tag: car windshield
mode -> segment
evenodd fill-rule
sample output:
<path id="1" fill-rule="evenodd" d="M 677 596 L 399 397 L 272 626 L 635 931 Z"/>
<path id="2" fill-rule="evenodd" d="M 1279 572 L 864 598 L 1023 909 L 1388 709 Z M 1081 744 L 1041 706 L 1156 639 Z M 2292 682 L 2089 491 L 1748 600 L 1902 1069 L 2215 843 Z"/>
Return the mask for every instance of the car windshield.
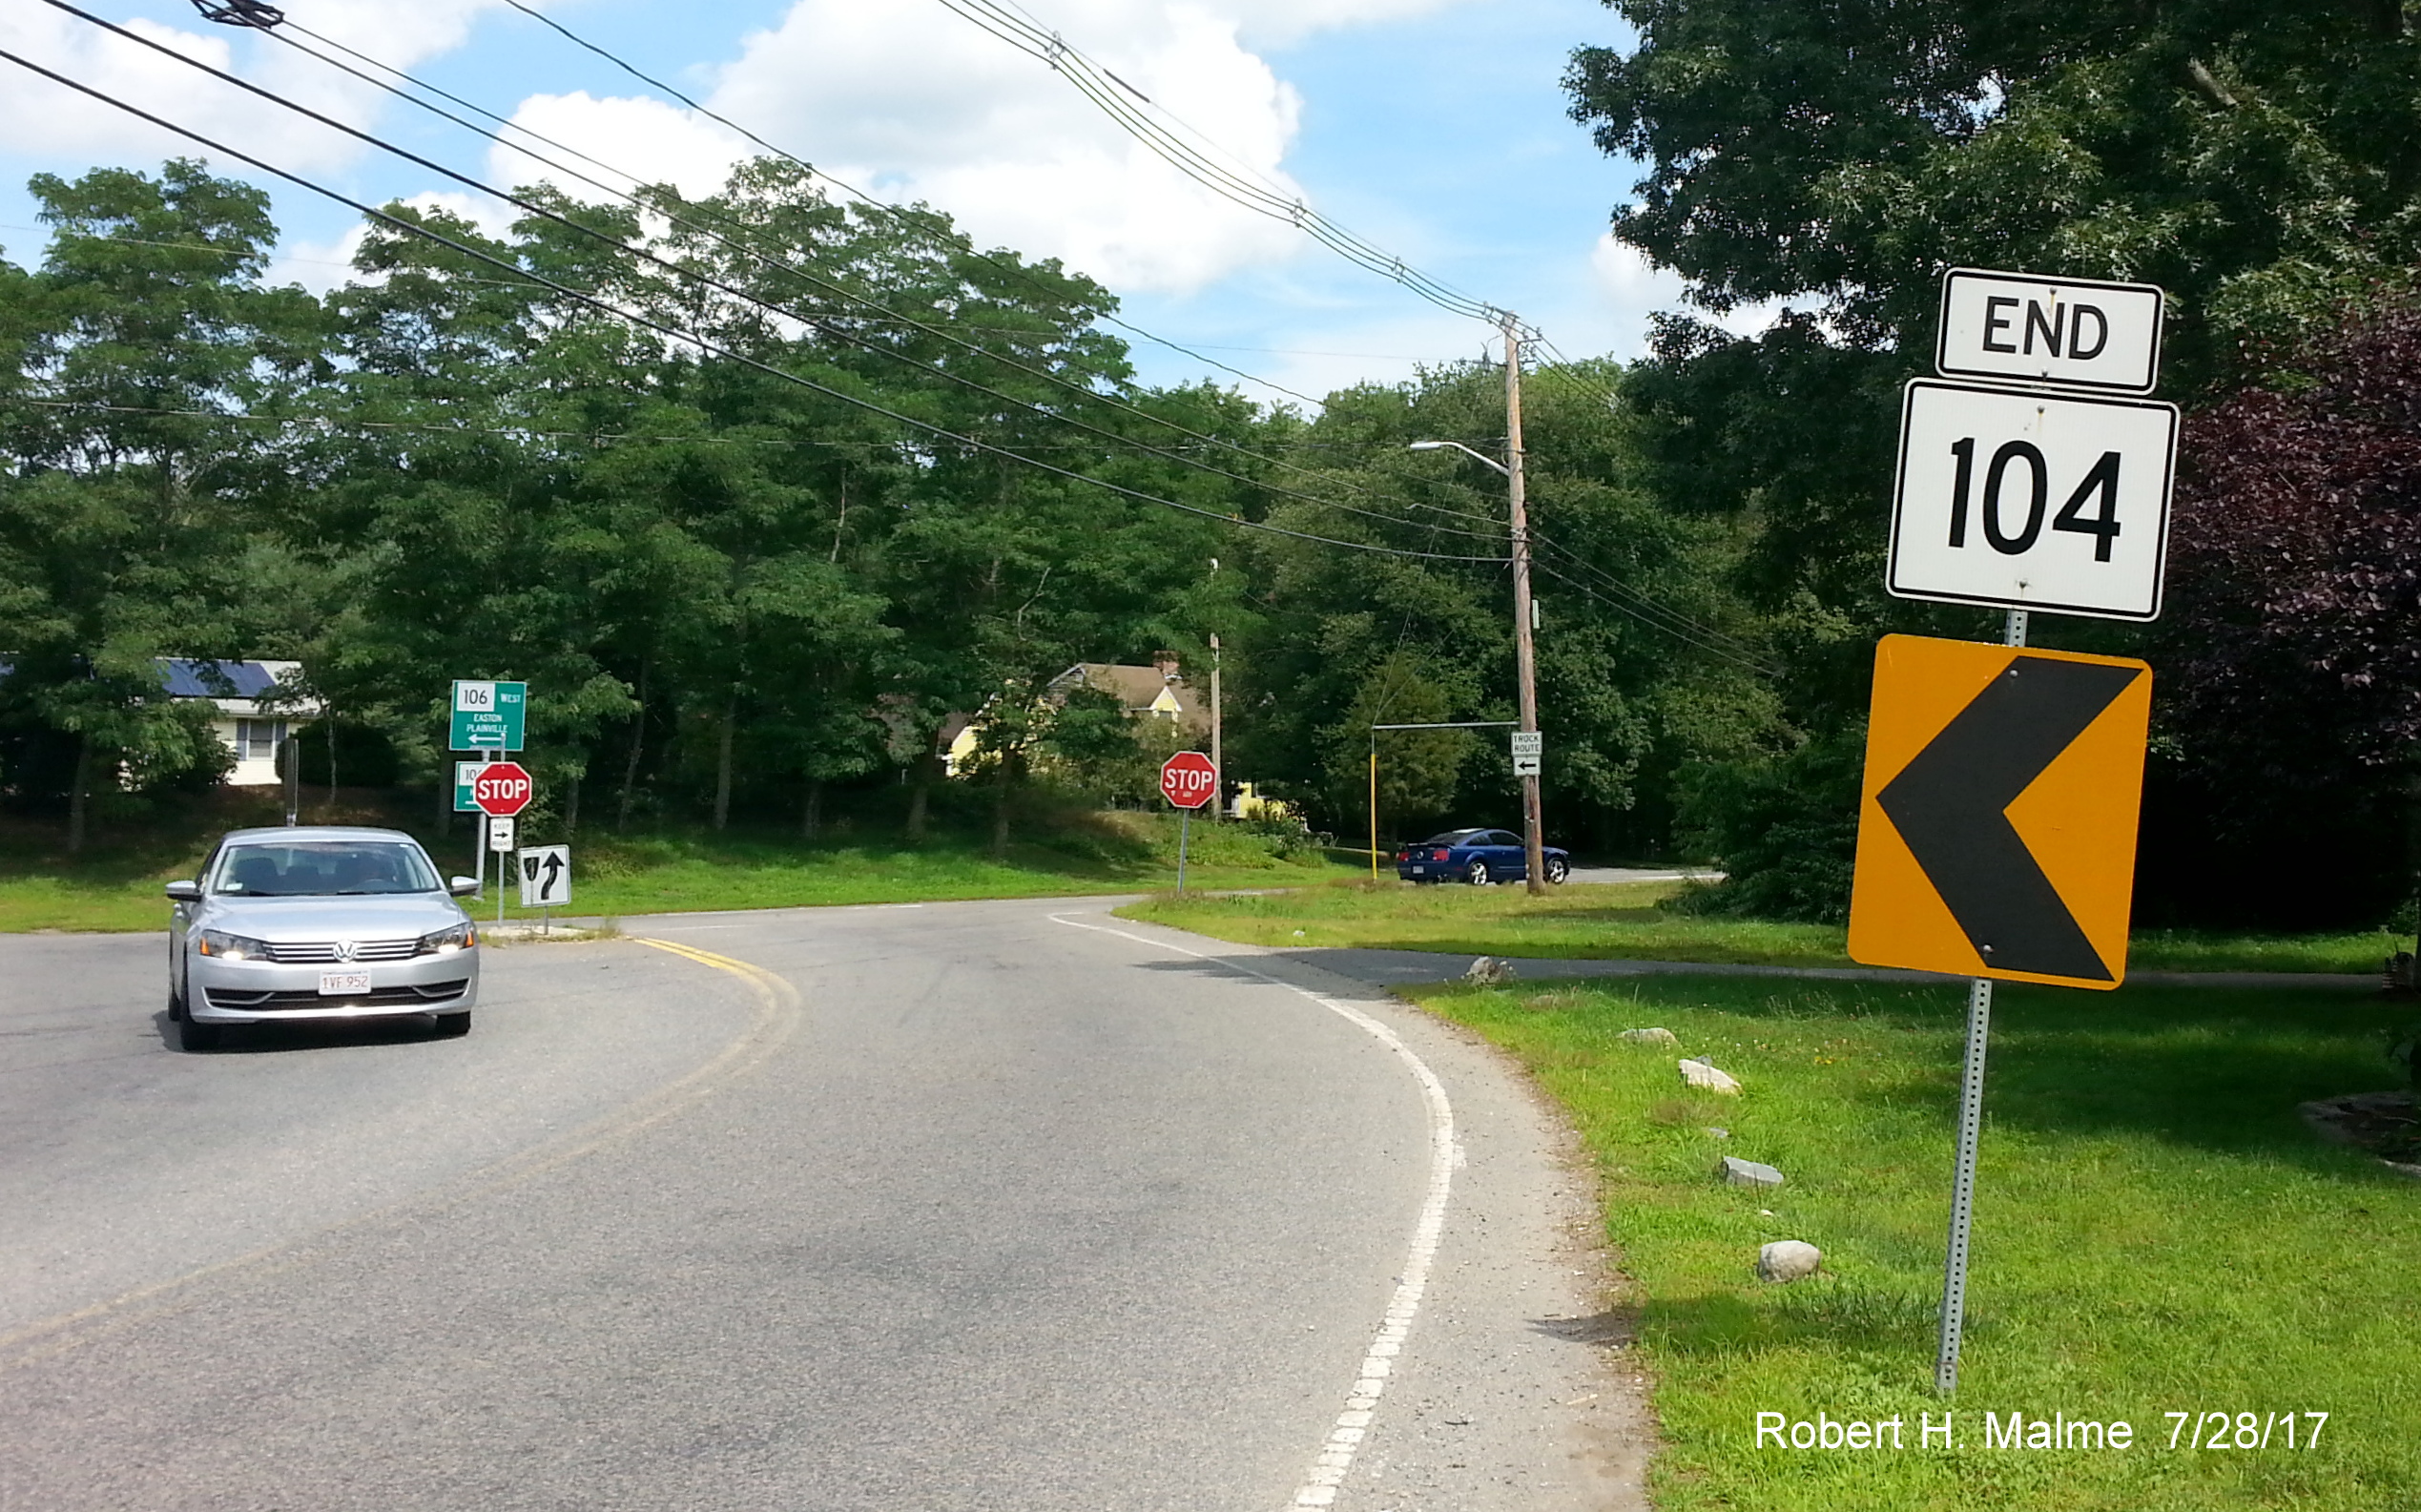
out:
<path id="1" fill-rule="evenodd" d="M 418 847 L 405 842 L 368 840 L 300 840 L 245 844 L 230 847 L 219 861 L 212 890 L 216 895 L 262 897 L 349 896 L 439 891 L 440 881 Z"/>
<path id="2" fill-rule="evenodd" d="M 1442 833 L 1417 843 L 1425 845 L 1452 846 L 1469 843 L 1485 832 L 1478 830 L 1466 829 Z"/>

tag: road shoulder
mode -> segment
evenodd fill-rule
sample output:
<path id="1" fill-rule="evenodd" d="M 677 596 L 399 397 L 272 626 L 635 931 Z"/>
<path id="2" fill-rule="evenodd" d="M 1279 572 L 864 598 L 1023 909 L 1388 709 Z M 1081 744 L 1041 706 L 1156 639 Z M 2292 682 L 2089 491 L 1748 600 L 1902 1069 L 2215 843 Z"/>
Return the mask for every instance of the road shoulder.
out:
<path id="1" fill-rule="evenodd" d="M 1335 1506 L 1349 1512 L 1625 1512 L 1646 1509 L 1643 1477 L 1654 1439 L 1644 1381 L 1631 1365 L 1628 1324 L 1604 1241 L 1595 1180 L 1569 1122 L 1511 1058 L 1475 1033 L 1434 1017 L 1374 984 L 1281 953 L 1123 920 L 1120 928 L 1240 964 L 1353 1005 L 1385 1023 L 1438 1073 L 1454 1104 L 1458 1147 L 1453 1194 L 1420 1316 Z"/>

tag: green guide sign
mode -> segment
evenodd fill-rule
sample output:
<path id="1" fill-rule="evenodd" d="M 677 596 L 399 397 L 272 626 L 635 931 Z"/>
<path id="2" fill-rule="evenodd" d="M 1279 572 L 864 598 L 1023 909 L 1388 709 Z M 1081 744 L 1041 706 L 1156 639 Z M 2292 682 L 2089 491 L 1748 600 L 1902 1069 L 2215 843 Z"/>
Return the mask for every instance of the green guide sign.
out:
<path id="1" fill-rule="evenodd" d="M 453 750 L 517 752 L 523 749 L 526 707 L 526 683 L 520 682 L 457 680 L 453 685 L 450 746 Z"/>

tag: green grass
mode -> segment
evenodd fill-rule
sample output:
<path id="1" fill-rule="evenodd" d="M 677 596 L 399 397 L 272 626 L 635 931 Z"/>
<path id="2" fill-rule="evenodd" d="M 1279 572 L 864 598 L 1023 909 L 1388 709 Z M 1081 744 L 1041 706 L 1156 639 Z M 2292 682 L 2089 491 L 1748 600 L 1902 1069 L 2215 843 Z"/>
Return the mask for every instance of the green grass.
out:
<path id="1" fill-rule="evenodd" d="M 1023 827 L 1004 857 L 994 859 L 983 838 L 941 829 L 920 843 L 890 834 L 841 834 L 813 845 L 787 835 L 697 829 L 627 838 L 592 830 L 574 839 L 573 915 L 586 916 L 814 905 L 1141 892 L 1174 887 L 1178 824 L 1166 815 L 1076 813 Z M 239 800 L 119 828 L 78 859 L 64 857 L 52 831 L 0 830 L 0 930 L 144 931 L 165 927 L 164 881 L 191 877 L 221 829 L 275 821 L 272 811 Z M 1195 824 L 1190 847 L 1190 888 L 1298 887 L 1345 874 L 1343 866 L 1315 853 L 1282 857 L 1265 837 L 1237 826 Z M 399 824 L 419 834 L 442 868 L 454 873 L 468 865 L 471 832 L 461 824 L 444 839 L 413 816 L 377 808 L 335 815 L 342 821 Z M 492 893 L 479 913 L 493 918 Z M 507 904 L 507 918 L 524 917 L 517 904 Z"/>
<path id="2" fill-rule="evenodd" d="M 1847 966 L 1846 931 L 1838 927 L 1677 914 L 1655 906 L 1684 883 L 1568 884 L 1534 901 L 1521 886 L 1470 887 L 1344 880 L 1275 897 L 1157 898 L 1121 911 L 1133 917 L 1243 943 L 1394 948 L 1470 955 L 1657 960 L 1709 963 Z M 2378 930 L 2307 936 L 2241 935 L 2213 932 L 2142 931 L 2131 944 L 2129 970 L 2377 973 L 2383 958 L 2412 942 Z"/>
<path id="3" fill-rule="evenodd" d="M 1975 1220 L 1969 1322 L 1953 1453 L 1916 1448 L 1917 1414 L 1945 1410 L 1931 1388 L 1962 1024 L 1959 988 L 1676 977 L 1537 992 L 1440 986 L 1417 997 L 1513 1051 L 1571 1111 L 1602 1175 L 1606 1230 L 1617 1251 L 1665 1444 L 1650 1472 L 1662 1512 L 1728 1508 L 1775 1512 L 2209 1512 L 2239 1507 L 2355 1512 L 2421 1504 L 2421 1186 L 2308 1134 L 2293 1111 L 2300 1100 L 2395 1085 L 2385 1036 L 2417 1011 L 2344 989 L 2133 986 L 2109 994 L 2003 986 L 1997 1000 Z M 2168 1450 L 2169 1412 L 2328 1412 L 2317 1450 Z M 1787 1451 L 1755 1444 L 1756 1413 L 1906 1420 L 1907 1451 Z M 2137 1445 L 2125 1452 L 1985 1448 L 1985 1411 L 2132 1422 Z M 1675 1070 L 1676 1049 L 1620 1043 L 1619 1030 L 1660 1025 L 1746 1084 L 1738 1099 L 1687 1094 Z M 1786 1287 L 1752 1278 L 1758 1245 L 1789 1236 L 1823 1249 L 1824 1274 Z M 1766 1191 L 1719 1186 L 1709 1173 L 1722 1153 L 1776 1164 L 1789 1185 Z"/>

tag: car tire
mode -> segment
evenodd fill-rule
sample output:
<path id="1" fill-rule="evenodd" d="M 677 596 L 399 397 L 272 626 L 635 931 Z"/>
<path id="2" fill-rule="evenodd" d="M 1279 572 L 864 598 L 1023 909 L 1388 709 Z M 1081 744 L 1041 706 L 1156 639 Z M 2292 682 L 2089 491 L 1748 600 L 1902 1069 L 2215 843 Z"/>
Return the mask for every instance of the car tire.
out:
<path id="1" fill-rule="evenodd" d="M 1569 864 L 1566 859 L 1552 857 L 1545 860 L 1543 867 L 1545 880 L 1550 884 L 1560 885 L 1566 881 L 1569 874 Z"/>
<path id="2" fill-rule="evenodd" d="M 471 1027 L 472 1014 L 469 1009 L 455 1013 L 437 1015 L 433 1035 L 436 1038 L 459 1038 L 467 1035 Z"/>
<path id="3" fill-rule="evenodd" d="M 189 1053 L 215 1050 L 223 1047 L 225 1041 L 225 1025 L 197 1022 L 188 1015 L 179 1023 L 179 1040 L 182 1050 Z"/>
<path id="4" fill-rule="evenodd" d="M 172 987 L 167 1004 L 167 1015 L 171 1023 L 181 1024 L 187 1022 L 187 1010 L 184 997 Z"/>
<path id="5" fill-rule="evenodd" d="M 1493 880 L 1485 861 L 1474 860 L 1468 867 L 1465 880 L 1471 886 L 1487 886 Z"/>

